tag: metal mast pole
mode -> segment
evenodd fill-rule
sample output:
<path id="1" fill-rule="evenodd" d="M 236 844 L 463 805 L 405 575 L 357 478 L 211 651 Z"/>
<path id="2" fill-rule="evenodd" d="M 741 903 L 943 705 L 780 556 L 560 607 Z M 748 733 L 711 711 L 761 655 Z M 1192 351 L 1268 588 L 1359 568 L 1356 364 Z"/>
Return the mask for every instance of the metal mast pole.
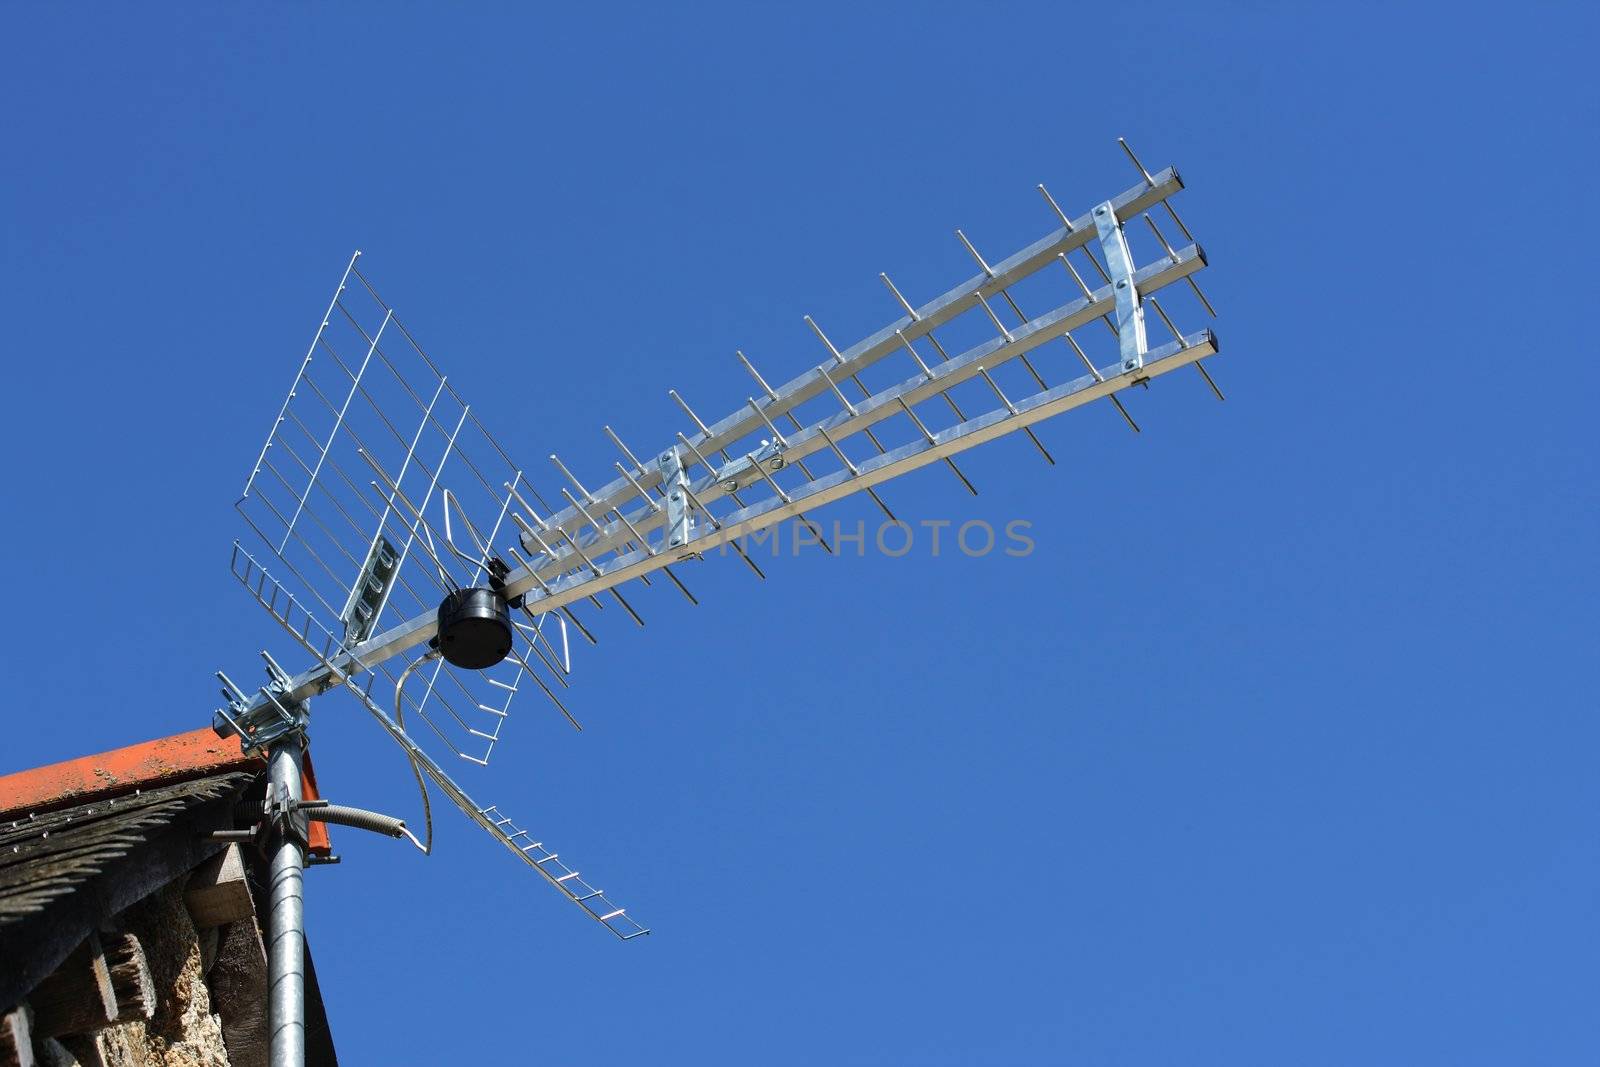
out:
<path id="1" fill-rule="evenodd" d="M 270 859 L 269 980 L 270 1064 L 274 1067 L 305 1067 L 305 1039 L 303 871 L 305 859 L 305 816 L 293 810 L 302 795 L 301 768 L 305 742 L 304 735 L 295 730 L 272 745 L 268 759 L 272 795 L 269 802 L 278 815 Z"/>

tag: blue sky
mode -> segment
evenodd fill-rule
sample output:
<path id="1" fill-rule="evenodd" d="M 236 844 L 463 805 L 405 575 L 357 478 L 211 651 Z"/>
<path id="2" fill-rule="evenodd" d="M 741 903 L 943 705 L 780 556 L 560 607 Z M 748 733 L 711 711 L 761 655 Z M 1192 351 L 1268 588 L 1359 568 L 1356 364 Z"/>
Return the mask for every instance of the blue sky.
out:
<path id="1" fill-rule="evenodd" d="M 619 946 L 462 820 L 444 817 L 435 857 L 343 832 L 344 866 L 312 871 L 307 922 L 344 1061 L 773 1064 L 1575 1063 L 1600 1057 L 1592 993 L 1599 934 L 1595 840 L 1596 352 L 1583 294 L 1592 289 L 1595 17 L 1587 7 L 1136 5 L 561 10 L 9 8 L 0 46 L 0 305 L 6 313 L 9 610 L 0 626 L 4 771 L 201 726 L 215 705 L 214 669 L 248 677 L 277 636 L 226 573 L 235 495 L 350 249 L 488 423 L 526 464 L 555 449 L 584 477 L 610 469 L 607 421 L 647 448 L 685 427 L 668 387 L 720 416 L 748 393 L 735 347 L 783 380 L 820 361 L 803 312 L 854 342 L 893 314 L 876 271 L 925 299 L 972 273 L 954 226 L 998 257 L 1051 228 L 1033 185 L 1044 181 L 1074 215 L 1133 181 L 1115 137 L 1187 178 L 1178 206 L 1210 255 L 1224 405 L 1186 373 L 1128 399 L 1146 431 L 1136 438 L 1101 404 L 1044 426 L 1056 468 L 1010 439 L 966 459 L 978 498 L 935 469 L 890 488 L 907 517 L 1032 521 L 1032 556 L 783 559 L 763 584 L 729 559 L 685 573 L 704 606 L 640 589 L 641 633 L 611 610 L 578 658 L 579 736 L 528 700 L 492 770 L 461 778 L 551 840 L 657 931 Z M 350 700 L 329 696 L 313 709 L 322 784 L 339 801 L 412 813 L 406 767 Z M 827 517 L 872 519 L 852 500 Z"/>

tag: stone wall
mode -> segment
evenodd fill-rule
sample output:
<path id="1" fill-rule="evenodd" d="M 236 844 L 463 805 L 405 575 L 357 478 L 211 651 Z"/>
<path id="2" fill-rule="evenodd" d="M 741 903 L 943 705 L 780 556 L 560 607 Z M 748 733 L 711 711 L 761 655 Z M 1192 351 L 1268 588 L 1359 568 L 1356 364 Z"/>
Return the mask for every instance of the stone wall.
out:
<path id="1" fill-rule="evenodd" d="M 216 931 L 207 931 L 204 939 L 196 930 L 185 906 L 181 879 L 132 906 L 117 917 L 118 925 L 139 936 L 145 951 L 157 996 L 153 1018 L 110 1027 L 96 1035 L 61 1039 L 62 1048 L 82 1067 L 232 1067 L 223 1038 L 220 1018 L 214 1013 L 205 975 L 215 957 Z"/>

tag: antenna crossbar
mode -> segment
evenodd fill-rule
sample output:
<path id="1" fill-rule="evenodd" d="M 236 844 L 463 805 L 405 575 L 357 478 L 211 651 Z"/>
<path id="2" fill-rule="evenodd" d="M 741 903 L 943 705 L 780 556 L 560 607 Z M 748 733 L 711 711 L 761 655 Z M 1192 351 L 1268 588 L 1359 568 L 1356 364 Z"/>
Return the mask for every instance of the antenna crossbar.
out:
<path id="1" fill-rule="evenodd" d="M 1122 373 L 1120 362 L 1014 402 L 1015 411 L 1000 408 L 856 464 L 855 471 L 836 471 L 788 491 L 788 501 L 775 497 L 720 518 L 718 525 L 697 527 L 682 552 L 699 555 L 825 504 L 830 503 L 1130 387 L 1139 382 L 1164 375 L 1216 353 L 1219 345 L 1210 330 L 1203 330 L 1149 351 L 1137 375 Z M 541 587 L 525 566 L 509 574 L 504 591 L 510 596 L 525 595 L 530 611 L 549 612 L 660 569 L 681 558 L 677 555 L 641 549 L 594 563 L 594 568 L 573 572 Z M 338 683 L 340 675 L 355 675 L 428 642 L 437 632 L 437 618 L 430 613 L 404 622 L 293 678 L 286 689 L 289 699 L 308 699 Z M 267 697 L 258 695 L 256 702 L 265 705 Z"/>
<path id="2" fill-rule="evenodd" d="M 855 472 L 843 470 L 820 477 L 787 492 L 721 517 L 715 526 L 697 527 L 685 550 L 700 555 L 760 530 L 1014 432 L 1149 379 L 1172 372 L 1217 352 L 1216 337 L 1206 329 L 1148 352 L 1138 375 L 1121 373 L 1118 363 L 994 410 L 856 464 Z M 672 560 L 669 556 L 638 551 L 618 556 L 599 566 L 600 574 L 579 574 L 549 584 L 549 591 L 536 591 L 533 577 L 524 571 L 513 571 L 505 588 L 510 595 L 526 594 L 530 609 L 548 612 L 598 591 L 654 571 Z"/>
<path id="3" fill-rule="evenodd" d="M 886 357 L 904 351 L 902 338 L 915 341 L 979 305 L 979 298 L 992 299 L 1022 279 L 1054 263 L 1060 256 L 1099 242 L 1094 215 L 1090 211 L 1057 230 L 925 304 L 840 353 L 830 371 L 841 381 Z M 1111 199 L 1117 218 L 1131 218 L 1161 203 L 1184 188 L 1176 169 L 1169 168 Z M 708 455 L 730 447 L 744 437 L 762 431 L 762 419 L 746 407 L 687 437 L 691 446 Z M 829 389 L 813 370 L 773 390 L 773 396 L 762 407 L 767 416 L 774 419 Z M 618 477 L 591 495 L 601 510 L 623 505 L 637 493 L 628 479 Z M 587 523 L 579 509 L 570 506 L 545 519 L 548 524 L 576 534 Z M 649 463 L 631 474 L 639 486 L 649 490 L 660 484 L 660 471 Z M 1098 310 L 1072 327 L 1115 311 L 1115 301 L 1108 286 L 1103 307 L 1097 290 L 1092 305 Z M 1140 288 L 1147 291 L 1184 278 L 1187 272 L 1159 281 L 1144 279 Z M 1203 254 L 1192 244 L 1179 257 L 1191 254 L 1199 260 L 1190 271 L 1204 265 Z"/>
<path id="4" fill-rule="evenodd" d="M 833 448 L 833 444 L 857 433 L 868 433 L 875 424 L 901 414 L 901 402 L 914 406 L 984 374 L 1116 309 L 1114 288 L 1106 284 L 1092 294 L 1029 320 L 1008 333 L 952 357 L 922 374 L 856 402 L 848 409 L 813 426 L 791 431 L 782 455 L 790 462 Z M 1205 266 L 1204 254 L 1192 244 L 1164 260 L 1138 270 L 1133 276 L 1141 294 L 1177 283 Z M 689 483 L 693 499 L 709 504 L 761 478 L 752 465 L 739 459 Z M 573 530 L 582 552 L 590 557 L 620 548 L 632 533 L 619 521 L 583 535 Z M 790 382 L 791 395 L 816 396 L 835 386 L 843 371 L 824 365 Z M 540 577 L 549 581 L 573 569 L 577 556 L 569 547 L 532 562 Z M 628 526 L 647 534 L 666 521 L 665 509 L 646 505 L 628 514 Z M 758 403 L 762 428 L 770 424 L 775 402 Z M 629 486 L 629 496 L 638 496 L 638 489 Z M 633 478 L 645 489 L 644 478 Z"/>

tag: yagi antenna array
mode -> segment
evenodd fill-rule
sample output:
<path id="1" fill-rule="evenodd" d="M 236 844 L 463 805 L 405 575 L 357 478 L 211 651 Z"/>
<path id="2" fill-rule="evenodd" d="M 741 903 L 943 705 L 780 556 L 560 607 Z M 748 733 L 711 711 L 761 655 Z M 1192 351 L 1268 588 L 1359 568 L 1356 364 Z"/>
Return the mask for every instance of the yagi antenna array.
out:
<path id="1" fill-rule="evenodd" d="M 427 752 L 440 745 L 471 763 L 488 763 L 517 694 L 534 689 L 577 726 L 561 694 L 570 686 L 572 631 L 595 641 L 579 610 L 611 604 L 644 625 L 622 586 L 661 578 L 695 601 L 673 567 L 728 544 L 760 575 L 739 539 L 793 518 L 821 537 L 808 513 L 860 491 L 896 520 L 877 487 L 916 468 L 942 463 L 974 494 L 955 456 L 1006 434 L 1025 433 L 1047 462 L 1056 462 L 1032 429 L 1045 419 L 1104 399 L 1137 432 L 1119 393 L 1192 364 L 1221 399 L 1201 361 L 1219 349 L 1212 331 L 1181 332 L 1156 294 L 1183 282 L 1209 315 L 1213 310 L 1193 277 L 1207 262 L 1169 201 L 1183 186 L 1175 170 L 1147 172 L 1124 143 L 1140 180 L 1074 219 L 1039 185 L 1057 229 L 1011 256 L 989 262 L 960 229 L 955 233 L 979 272 L 920 306 L 880 274 L 898 317 L 871 336 L 841 350 L 809 315 L 815 355 L 801 374 L 775 387 L 739 352 L 751 384 L 730 414 L 707 424 L 675 390 L 669 393 L 689 422 L 662 449 L 640 455 L 607 425 L 615 471 L 592 488 L 552 454 L 556 489 L 546 494 L 493 438 L 351 258 L 237 504 L 277 574 L 236 541 L 232 570 L 257 601 L 313 655 L 311 666 L 292 677 L 267 656 L 269 683 L 249 694 L 224 677 L 226 706 L 215 715 L 217 730 L 269 751 L 305 735 L 305 701 L 338 686 L 349 690 L 405 751 L 421 783 L 425 775 L 472 819 L 621 939 L 649 931 L 495 807 L 474 802 Z M 1173 245 L 1151 213 L 1160 208 L 1187 244 Z M 1151 343 L 1146 310 L 1154 310 L 1169 340 Z M 1031 315 L 1021 305 L 1041 297 L 1052 305 Z"/>

